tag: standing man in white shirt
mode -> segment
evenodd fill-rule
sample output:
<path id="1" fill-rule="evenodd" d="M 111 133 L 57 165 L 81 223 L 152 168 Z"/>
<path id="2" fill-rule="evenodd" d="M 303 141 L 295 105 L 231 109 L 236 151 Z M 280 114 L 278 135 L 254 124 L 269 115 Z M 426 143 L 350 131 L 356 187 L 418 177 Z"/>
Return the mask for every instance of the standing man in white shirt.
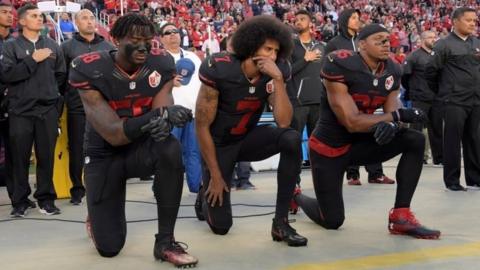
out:
<path id="1" fill-rule="evenodd" d="M 173 57 L 175 61 L 177 70 L 177 75 L 174 80 L 174 86 L 172 91 L 174 99 L 174 104 L 183 106 L 191 110 L 195 118 L 195 106 L 197 97 L 201 84 L 199 79 L 198 72 L 201 62 L 198 56 L 192 52 L 184 50 L 180 47 L 181 42 L 179 30 L 174 24 L 166 23 L 161 27 L 160 31 L 161 41 L 164 47 Z M 199 149 L 195 132 L 195 121 L 190 121 L 182 128 L 175 127 L 171 133 L 181 142 L 183 151 L 183 159 L 186 171 L 187 182 L 190 192 L 197 193 L 200 186 L 202 170 L 201 169 L 201 155 Z"/>

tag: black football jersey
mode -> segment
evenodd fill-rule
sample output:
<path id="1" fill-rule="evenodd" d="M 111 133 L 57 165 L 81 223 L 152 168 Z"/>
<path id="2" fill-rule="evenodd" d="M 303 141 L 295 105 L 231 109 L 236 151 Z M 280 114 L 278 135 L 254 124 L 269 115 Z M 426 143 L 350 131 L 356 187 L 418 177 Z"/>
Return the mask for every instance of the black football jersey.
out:
<path id="1" fill-rule="evenodd" d="M 233 54 L 225 52 L 214 54 L 203 61 L 199 71 L 200 80 L 205 84 L 215 89 L 219 92 L 217 112 L 214 121 L 210 127 L 211 134 L 216 145 L 223 145 L 236 142 L 244 138 L 248 132 L 254 128 L 257 124 L 270 94 L 275 91 L 272 80 L 269 76 L 263 75 L 254 82 L 250 82 L 245 76 L 241 67 L 241 61 Z M 278 60 L 277 64 L 283 75 L 285 81 L 289 81 L 291 74 L 291 67 L 288 61 L 284 60 Z"/>
<path id="2" fill-rule="evenodd" d="M 102 51 L 94 52 L 82 55 L 76 58 L 72 61 L 69 76 L 69 83 L 80 91 L 87 90 L 94 90 L 99 91 L 111 107 L 117 114 L 121 118 L 127 118 L 136 117 L 150 111 L 154 97 L 161 90 L 164 85 L 174 77 L 175 73 L 175 66 L 173 58 L 167 53 L 161 50 L 155 50 L 150 53 L 145 64 L 138 69 L 135 73 L 130 75 L 124 71 L 115 63 L 114 58 L 116 51 Z M 86 133 L 86 146 L 87 152 L 94 153 L 102 152 L 113 149 L 87 122 Z"/>
<path id="3" fill-rule="evenodd" d="M 383 107 L 388 95 L 392 92 L 399 89 L 401 80 L 401 67 L 390 59 L 380 63 L 375 75 L 374 75 L 358 52 L 343 50 L 339 50 L 333 52 L 328 55 L 321 72 L 321 77 L 327 80 L 335 82 L 339 82 L 347 85 L 349 93 L 352 97 L 360 111 L 367 114 L 372 114 L 379 108 Z M 346 128 L 340 123 L 329 105 L 326 92 L 324 92 L 321 99 L 320 108 L 320 116 L 315 130 L 312 134 L 319 140 L 333 147 L 339 147 L 351 143 L 355 135 L 348 132 Z"/>

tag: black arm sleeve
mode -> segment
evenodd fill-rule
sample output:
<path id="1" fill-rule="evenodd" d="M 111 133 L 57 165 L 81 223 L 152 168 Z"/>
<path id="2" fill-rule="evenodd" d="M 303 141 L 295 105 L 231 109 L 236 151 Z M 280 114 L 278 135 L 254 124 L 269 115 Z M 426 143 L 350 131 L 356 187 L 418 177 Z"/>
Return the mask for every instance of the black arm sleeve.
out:
<path id="1" fill-rule="evenodd" d="M 124 132 L 127 138 L 131 141 L 133 141 L 137 139 L 143 135 L 145 133 L 140 129 L 144 126 L 149 123 L 152 118 L 160 116 L 162 110 L 158 108 L 151 111 L 140 116 L 132 118 L 129 118 L 125 120 L 123 126 Z"/>

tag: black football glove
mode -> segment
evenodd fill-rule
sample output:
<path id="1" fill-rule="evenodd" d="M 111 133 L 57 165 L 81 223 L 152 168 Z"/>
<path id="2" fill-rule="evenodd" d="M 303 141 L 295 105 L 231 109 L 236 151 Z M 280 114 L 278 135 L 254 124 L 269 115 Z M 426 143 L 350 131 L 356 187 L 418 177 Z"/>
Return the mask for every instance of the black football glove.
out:
<path id="1" fill-rule="evenodd" d="M 400 122 L 409 123 L 424 123 L 428 120 L 425 114 L 422 110 L 415 108 L 401 108 L 391 113 L 395 122 L 402 121 Z"/>
<path id="2" fill-rule="evenodd" d="M 399 127 L 396 123 L 390 122 L 381 122 L 376 124 L 373 128 L 374 133 L 373 135 L 377 144 L 382 145 L 388 144 L 395 136 L 399 129 Z"/>
<path id="3" fill-rule="evenodd" d="M 165 120 L 161 117 L 156 117 L 151 119 L 149 123 L 143 126 L 142 125 L 141 131 L 144 133 L 149 132 L 151 137 L 154 141 L 159 142 L 164 140 L 170 135 L 172 128 L 169 122 Z"/>
<path id="4" fill-rule="evenodd" d="M 163 119 L 167 119 L 171 125 L 178 127 L 183 127 L 185 124 L 193 119 L 193 115 L 191 110 L 182 106 L 178 105 L 172 105 L 167 107 L 163 107 Z"/>

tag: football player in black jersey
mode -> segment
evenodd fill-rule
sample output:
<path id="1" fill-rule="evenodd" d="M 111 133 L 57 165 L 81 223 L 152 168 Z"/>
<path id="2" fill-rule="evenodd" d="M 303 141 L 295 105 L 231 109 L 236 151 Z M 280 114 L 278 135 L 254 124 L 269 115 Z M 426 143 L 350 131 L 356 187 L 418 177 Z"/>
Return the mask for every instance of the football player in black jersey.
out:
<path id="1" fill-rule="evenodd" d="M 307 244 L 307 239 L 297 233 L 288 223 L 288 208 L 300 169 L 301 159 L 301 141 L 300 134 L 289 127 L 292 117 L 292 108 L 285 89 L 285 82 L 290 76 L 290 65 L 286 60 L 292 48 L 290 30 L 278 20 L 270 16 L 256 16 L 241 24 L 231 40 L 234 53 L 226 52 L 215 54 L 204 60 L 200 68 L 200 77 L 202 84 L 196 104 L 196 129 L 200 147 L 204 161 L 203 187 L 197 198 L 196 212 L 199 219 L 206 219 L 213 233 L 223 235 L 227 234 L 232 225 L 232 214 L 229 189 L 233 169 L 236 161 L 253 161 L 262 160 L 280 152 L 277 181 L 278 185 L 276 212 L 273 222 L 271 234 L 274 241 L 285 241 L 291 246 L 303 246 Z M 266 125 L 256 126 L 267 102 L 273 107 L 273 113 L 277 126 Z"/>
<path id="2" fill-rule="evenodd" d="M 401 68 L 389 58 L 389 32 L 380 24 L 371 24 L 362 29 L 359 35 L 360 53 L 342 50 L 330 53 L 321 72 L 326 88 L 325 94 L 322 98 L 320 118 L 309 141 L 313 180 L 317 200 L 300 194 L 294 198 L 300 206 L 313 221 L 327 229 L 337 229 L 344 223 L 344 207 L 342 193 L 342 182 L 346 167 L 353 164 L 364 165 L 386 161 L 401 153 L 396 175 L 398 182 L 395 204 L 389 215 L 389 231 L 393 234 L 409 235 L 417 238 L 436 239 L 440 237 L 440 231 L 428 229 L 420 224 L 410 210 L 410 204 L 422 170 L 425 139 L 422 133 L 412 129 L 400 128 L 399 123 L 419 123 L 425 121 L 425 116 L 422 111 L 414 108 L 408 109 L 402 108 L 398 99 L 401 76 Z M 383 108 L 383 114 L 373 114 L 377 108 Z"/>
<path id="3" fill-rule="evenodd" d="M 179 208 L 183 184 L 183 169 L 180 144 L 170 133 L 172 126 L 181 126 L 192 119 L 191 111 L 183 107 L 174 105 L 171 93 L 175 68 L 173 58 L 163 51 L 151 48 L 151 42 L 154 35 L 154 26 L 146 17 L 135 14 L 127 14 L 116 21 L 110 33 L 119 51 L 105 51 L 89 53 L 75 58 L 72 62 L 69 76 L 70 84 L 79 91 L 85 110 L 87 121 L 85 143 L 85 182 L 89 217 L 87 221 L 87 228 L 100 255 L 106 257 L 116 256 L 125 244 L 126 230 L 125 203 L 127 178 L 144 176 L 154 174 L 153 190 L 157 202 L 158 220 L 158 232 L 155 236 L 154 258 L 168 261 L 177 266 L 195 266 L 199 260 L 187 253 L 174 238 L 174 228 Z"/>

